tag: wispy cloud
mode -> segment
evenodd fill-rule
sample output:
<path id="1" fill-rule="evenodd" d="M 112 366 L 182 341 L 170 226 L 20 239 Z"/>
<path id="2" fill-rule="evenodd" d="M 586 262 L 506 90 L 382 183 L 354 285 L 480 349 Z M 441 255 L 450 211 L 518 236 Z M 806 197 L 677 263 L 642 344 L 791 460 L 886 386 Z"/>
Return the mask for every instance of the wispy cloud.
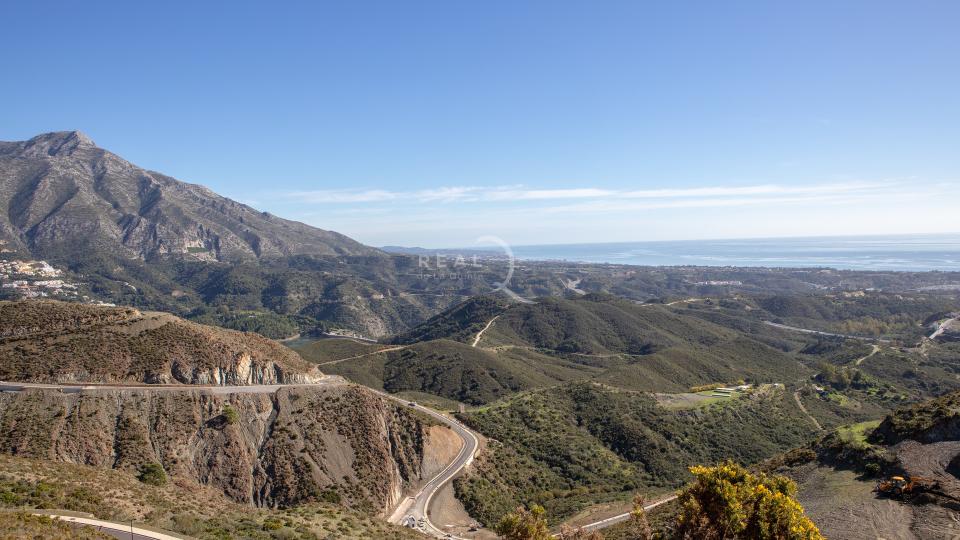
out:
<path id="1" fill-rule="evenodd" d="M 373 189 L 369 190 L 317 190 L 282 193 L 282 199 L 314 204 L 373 203 L 400 201 L 419 203 L 492 202 L 505 203 L 514 202 L 576 200 L 621 202 L 625 200 L 657 200 L 662 201 L 692 199 L 700 199 L 698 206 L 714 201 L 719 205 L 751 204 L 759 200 L 801 196 L 808 197 L 866 194 L 889 190 L 902 184 L 895 181 L 876 182 L 850 182 L 794 186 L 767 184 L 740 186 L 719 186 L 684 188 L 668 188 L 633 190 L 620 190 L 585 187 L 554 189 L 534 189 L 523 186 L 501 186 L 489 187 L 467 186 L 452 186 L 405 191 Z"/>

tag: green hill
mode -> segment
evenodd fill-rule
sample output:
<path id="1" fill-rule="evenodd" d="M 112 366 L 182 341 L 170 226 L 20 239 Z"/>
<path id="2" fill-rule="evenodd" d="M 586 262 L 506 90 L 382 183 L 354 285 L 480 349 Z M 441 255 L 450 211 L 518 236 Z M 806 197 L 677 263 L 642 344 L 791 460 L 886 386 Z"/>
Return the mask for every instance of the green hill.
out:
<path id="1" fill-rule="evenodd" d="M 401 350 L 321 365 L 323 369 L 361 383 L 391 391 L 420 391 L 473 404 L 487 403 L 516 392 L 576 380 L 589 379 L 631 390 L 679 392 L 698 385 L 731 382 L 743 379 L 759 382 L 790 382 L 807 379 L 815 372 L 796 356 L 783 350 L 801 347 L 800 343 L 786 343 L 781 348 L 773 347 L 762 333 L 758 338 L 667 306 L 638 304 L 606 295 L 591 294 L 575 299 L 543 298 L 538 303 L 505 305 L 496 300 L 480 297 L 456 306 L 394 341 L 408 344 Z M 337 345 L 320 341 L 299 350 L 307 359 L 334 358 L 329 350 Z M 486 326 L 482 341 L 473 347 L 476 334 Z M 774 332 L 771 328 L 755 323 L 760 332 Z M 430 340 L 409 343 L 418 336 Z M 357 356 L 344 353 L 342 358 Z"/>
<path id="2" fill-rule="evenodd" d="M 654 492 L 678 486 L 687 479 L 686 466 L 697 463 L 712 463 L 728 458 L 744 463 L 753 463 L 805 442 L 816 433 L 787 391 L 768 385 L 744 396 L 684 409 L 665 409 L 651 394 L 622 391 L 601 385 L 579 383 L 525 393 L 460 417 L 469 425 L 496 441 L 489 456 L 479 461 L 474 472 L 456 484 L 458 495 L 470 513 L 485 523 L 492 523 L 519 504 L 542 504 L 553 522 L 600 501 L 629 499 L 635 490 Z"/>
<path id="3" fill-rule="evenodd" d="M 407 344 L 438 339 L 447 339 L 465 342 L 481 330 L 493 318 L 503 313 L 510 305 L 508 301 L 502 298 L 487 296 L 476 296 L 450 308 L 424 322 L 407 332 L 395 337 L 391 342 Z"/>
<path id="4" fill-rule="evenodd" d="M 598 370 L 571 361 L 524 350 L 491 351 L 448 340 L 434 340 L 409 346 L 401 350 L 369 355 L 353 360 L 323 365 L 325 372 L 342 375 L 356 382 L 391 392 L 420 391 L 470 404 L 487 403 L 517 392 L 556 384 L 560 382 L 590 376 Z"/>

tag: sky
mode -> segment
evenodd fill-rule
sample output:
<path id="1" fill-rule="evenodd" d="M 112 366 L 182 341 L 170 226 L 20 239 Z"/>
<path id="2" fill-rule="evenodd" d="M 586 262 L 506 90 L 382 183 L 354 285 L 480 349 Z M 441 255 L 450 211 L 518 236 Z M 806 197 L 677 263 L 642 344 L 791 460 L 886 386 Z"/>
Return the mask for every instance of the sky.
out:
<path id="1" fill-rule="evenodd" d="M 355 2 L 12 2 L 4 8 L 4 67 L 0 81 L 0 140 L 23 140 L 47 131 L 80 129 L 105 148 L 145 168 L 201 185 L 266 212 L 344 233 L 368 244 L 437 247 L 471 246 L 479 236 L 493 235 L 515 245 L 590 242 L 944 232 L 960 232 L 960 3 L 954 1 L 654 2 L 575 1 Z"/>

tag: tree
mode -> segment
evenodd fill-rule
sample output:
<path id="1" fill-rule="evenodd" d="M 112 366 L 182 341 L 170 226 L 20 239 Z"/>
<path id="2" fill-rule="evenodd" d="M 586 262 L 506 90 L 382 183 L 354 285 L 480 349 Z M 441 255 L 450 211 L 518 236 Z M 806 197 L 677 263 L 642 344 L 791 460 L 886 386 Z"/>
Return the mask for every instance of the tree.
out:
<path id="1" fill-rule="evenodd" d="M 796 484 L 783 476 L 752 475 L 740 466 L 729 461 L 714 467 L 695 466 L 689 469 L 697 479 L 680 494 L 681 512 L 677 520 L 675 536 L 681 539 L 713 540 L 736 539 L 783 540 L 823 540 L 820 532 L 810 519 L 805 516 L 802 506 L 795 500 Z"/>
<path id="2" fill-rule="evenodd" d="M 528 510 L 522 506 L 518 507 L 515 511 L 507 514 L 501 519 L 496 528 L 496 532 L 506 540 L 550 540 L 551 536 L 548 530 L 544 508 L 538 505 L 534 505 Z"/>

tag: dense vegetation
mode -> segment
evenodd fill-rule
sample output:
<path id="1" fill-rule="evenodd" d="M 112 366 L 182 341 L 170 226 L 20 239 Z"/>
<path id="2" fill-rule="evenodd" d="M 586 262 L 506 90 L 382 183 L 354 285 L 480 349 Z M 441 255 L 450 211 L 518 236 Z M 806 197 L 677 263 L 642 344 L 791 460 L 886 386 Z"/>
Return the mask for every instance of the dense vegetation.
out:
<path id="1" fill-rule="evenodd" d="M 470 513 L 485 523 L 495 523 L 499 517 L 519 505 L 541 504 L 553 522 L 597 501 L 629 497 L 636 489 L 659 490 L 677 486 L 687 478 L 686 467 L 696 463 L 710 463 L 729 458 L 746 463 L 755 462 L 807 441 L 815 432 L 786 391 L 770 386 L 735 400 L 682 410 L 665 410 L 649 395 L 617 390 L 593 384 L 578 384 L 521 394 L 496 405 L 461 415 L 467 424 L 499 442 L 487 459 L 478 462 L 475 473 L 457 483 L 458 494 Z"/>
<path id="2" fill-rule="evenodd" d="M 487 403 L 516 392 L 555 384 L 559 382 L 588 376 L 595 370 L 566 359 L 543 355 L 534 351 L 510 350 L 495 352 L 448 340 L 438 340 L 412 345 L 401 350 L 367 356 L 361 359 L 321 366 L 326 372 L 343 375 L 357 382 L 392 392 L 413 391 L 424 392 L 474 405 Z"/>
<path id="3" fill-rule="evenodd" d="M 797 489 L 796 484 L 787 478 L 778 476 L 754 475 L 731 462 L 726 462 L 715 467 L 696 466 L 690 469 L 696 480 L 681 492 L 679 498 L 682 509 L 675 528 L 672 534 L 675 538 L 706 540 L 749 539 L 822 540 L 822 536 L 811 520 L 804 515 L 803 507 L 794 499 Z"/>
<path id="4" fill-rule="evenodd" d="M 509 304 L 504 297 L 477 296 L 440 313 L 407 332 L 395 337 L 392 341 L 396 343 L 408 344 L 439 339 L 446 339 L 466 342 L 482 329 L 490 320 L 499 315 L 508 308 Z"/>
<path id="5" fill-rule="evenodd" d="M 953 392 L 943 396 L 899 409 L 887 416 L 870 437 L 871 441 L 889 444 L 894 444 L 905 439 L 912 439 L 927 443 L 960 439 L 960 392 Z"/>

